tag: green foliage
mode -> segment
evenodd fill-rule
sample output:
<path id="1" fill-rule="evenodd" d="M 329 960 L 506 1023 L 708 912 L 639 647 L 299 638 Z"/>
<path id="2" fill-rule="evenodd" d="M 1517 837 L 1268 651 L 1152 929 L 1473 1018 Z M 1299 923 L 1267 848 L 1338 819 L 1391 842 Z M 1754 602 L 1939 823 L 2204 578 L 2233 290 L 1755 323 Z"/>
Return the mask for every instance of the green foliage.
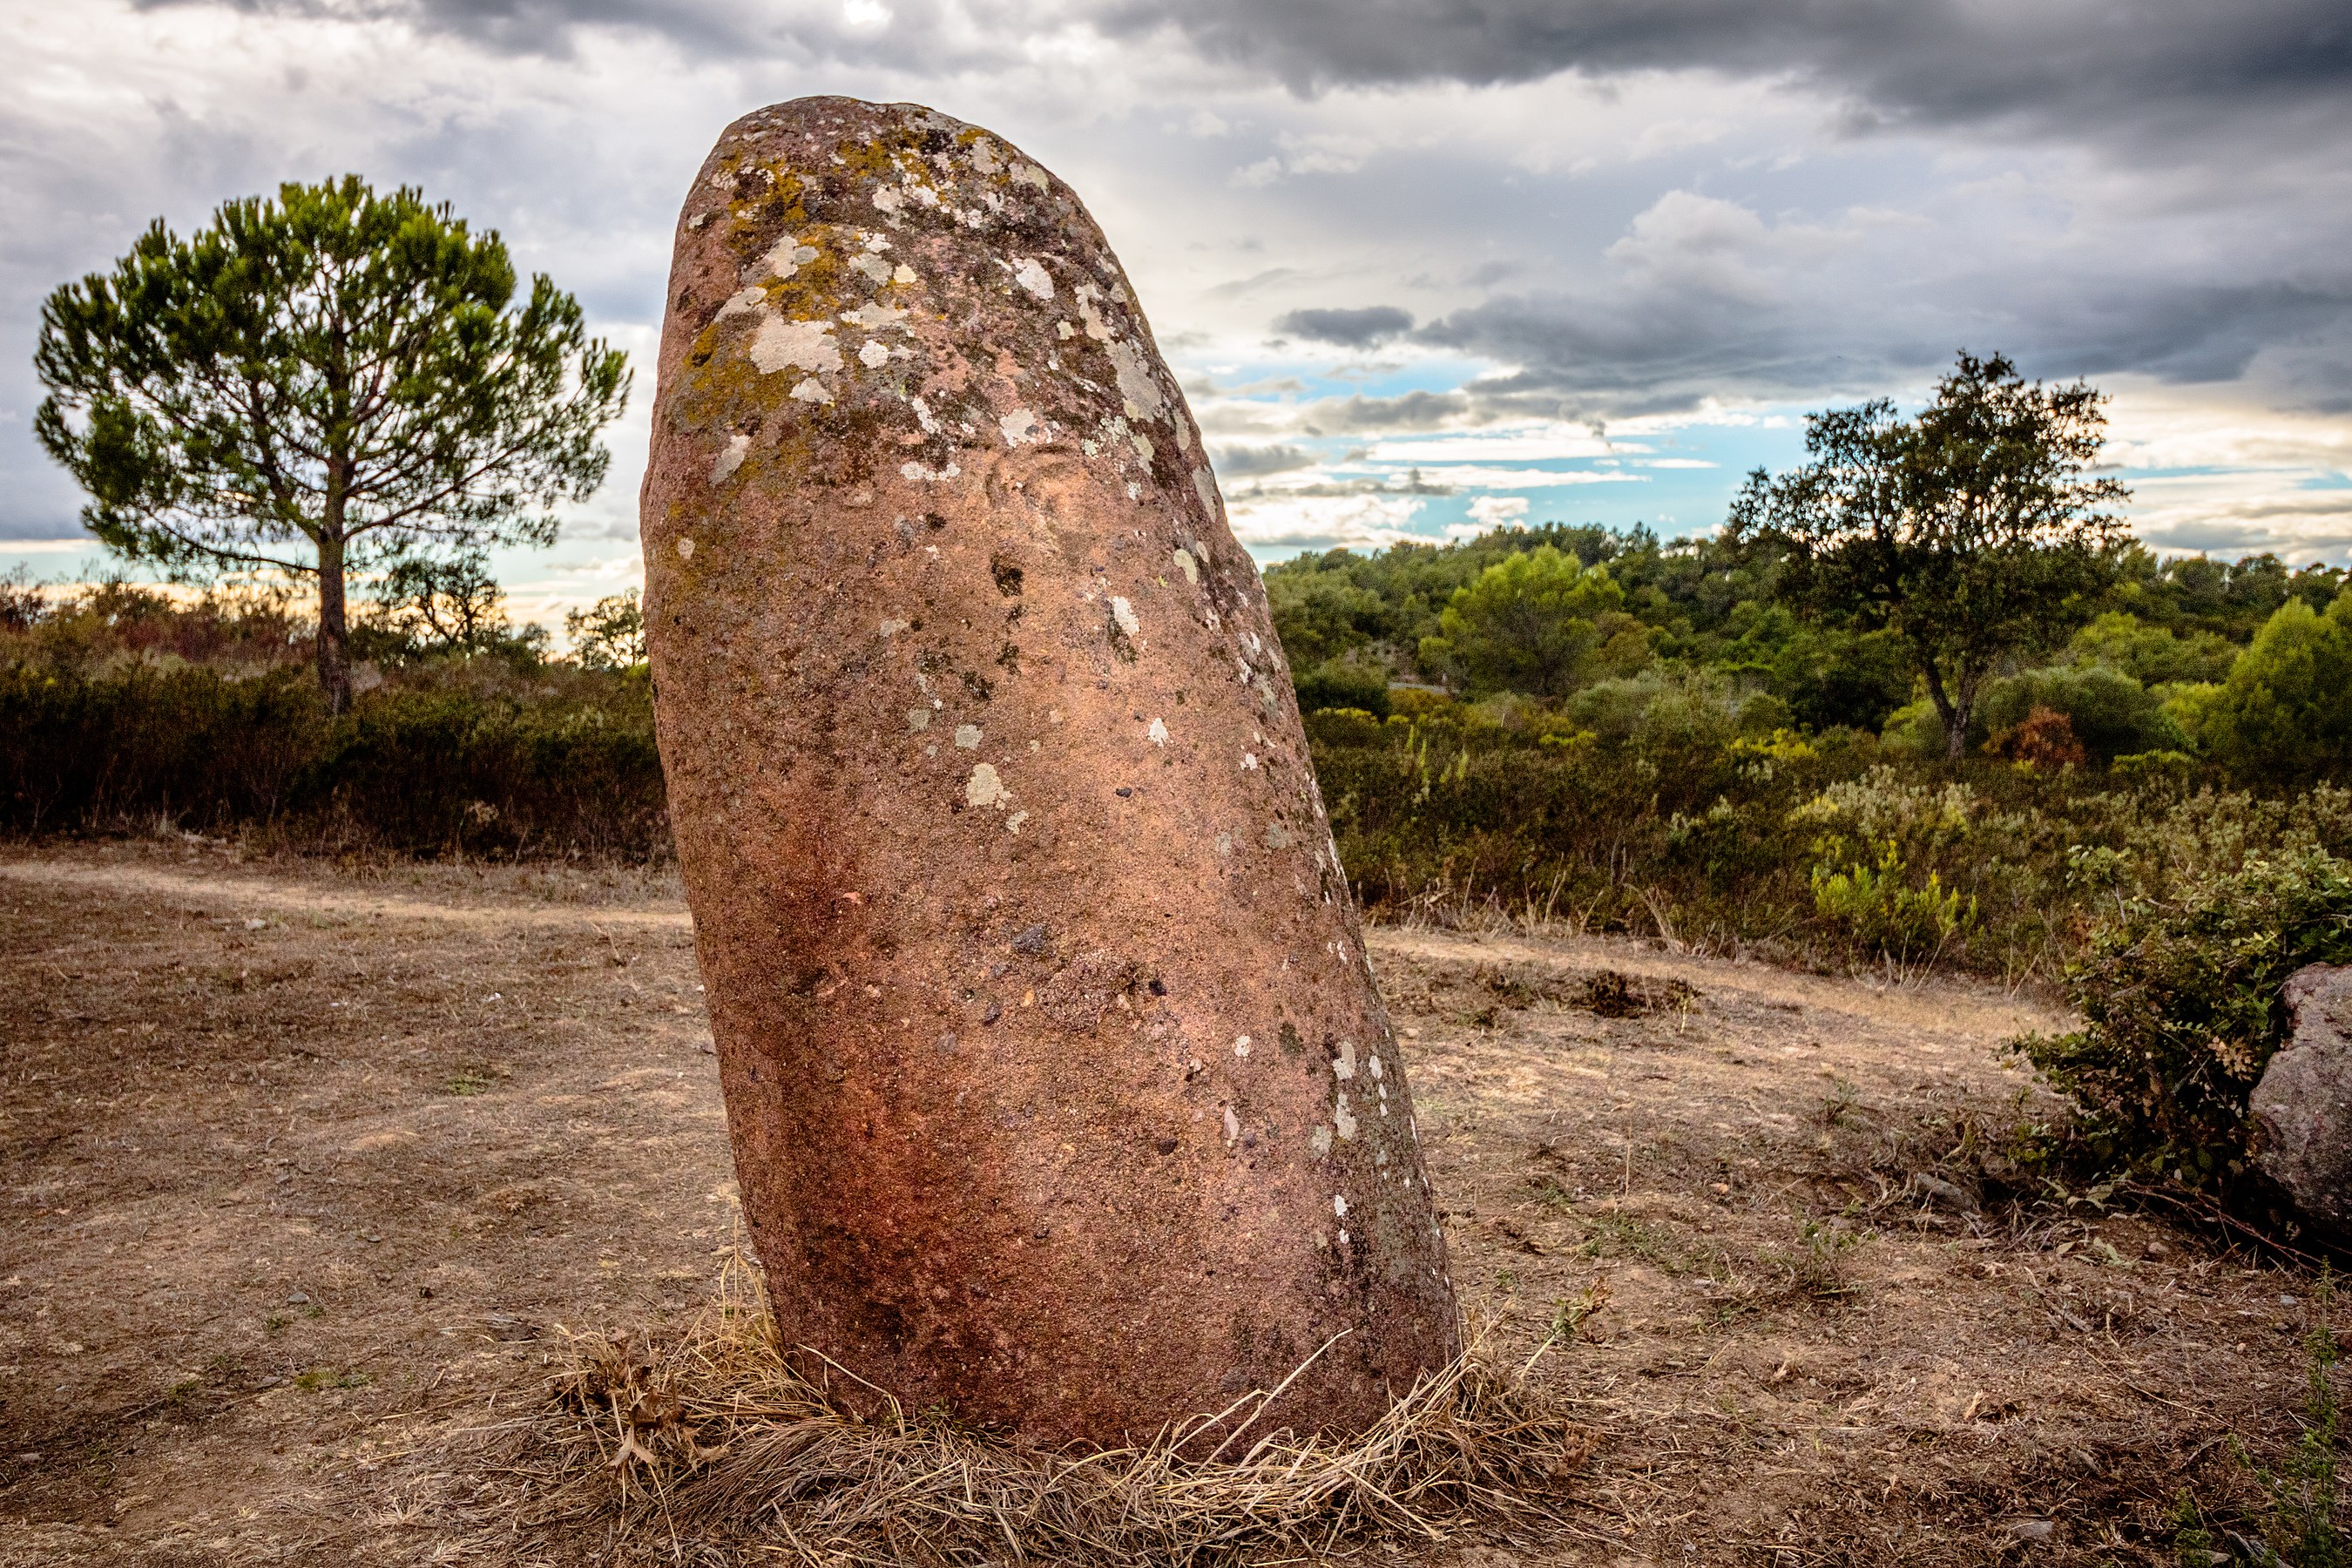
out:
<path id="1" fill-rule="evenodd" d="M 35 414 L 35 435 L 91 497 L 82 520 L 110 549 L 185 579 L 260 570 L 316 581 L 321 608 L 316 655 L 331 707 L 347 706 L 345 574 L 387 560 L 554 539 L 553 503 L 591 494 L 609 461 L 596 436 L 625 406 L 629 381 L 624 354 L 586 337 L 578 302 L 541 276 L 515 309 L 516 273 L 504 245 L 404 188 L 386 196 L 349 177 L 224 204 L 208 226 L 183 240 L 157 220 L 113 269 L 59 288 L 45 301 L 35 367 L 48 395 Z"/>
<path id="2" fill-rule="evenodd" d="M 1727 537 L 1782 558 L 1775 591 L 1808 616 L 1835 626 L 1895 631 L 1907 648 L 1944 728 L 1948 758 L 1964 755 L 1980 683 L 2012 651 L 2050 644 L 2087 615 L 2086 602 L 2110 582 L 2124 535 L 2119 519 L 2104 510 L 2128 498 L 2117 480 L 2085 477 L 2104 442 L 2101 395 L 2084 384 L 2052 389 L 2024 383 L 2007 358 L 1962 355 L 1916 421 L 1898 421 L 1888 400 L 1808 416 L 1808 464 L 1777 479 L 1758 469 L 1735 504 Z"/>
<path id="3" fill-rule="evenodd" d="M 633 669 L 646 663 L 645 622 L 639 590 L 632 587 L 621 595 L 601 597 L 589 609 L 567 611 L 564 626 L 575 659 L 585 668 L 611 671 Z"/>
<path id="4" fill-rule="evenodd" d="M 2218 681 L 2226 676 L 2240 649 L 2219 634 L 2192 627 L 2182 629 L 2147 624 L 2130 612 L 2114 611 L 2097 616 L 2071 637 L 2067 651 L 2074 664 L 2112 668 L 2144 687 Z M 2179 569 L 2188 570 L 2191 563 L 2180 562 Z"/>
<path id="5" fill-rule="evenodd" d="M 1324 710 L 1352 710 L 1384 719 L 1391 710 L 1387 672 L 1351 659 L 1333 659 L 1294 678 L 1298 703 L 1303 713 Z"/>
<path id="6" fill-rule="evenodd" d="M 1627 673 L 1649 661 L 1649 647 L 1637 621 L 1623 612 L 1624 593 L 1602 566 L 1587 567 L 1575 557 L 1547 544 L 1497 562 L 1452 595 L 1439 619 L 1439 635 L 1422 639 L 1419 657 L 1424 666 L 1444 670 L 1472 692 L 1515 691 L 1547 700 L 1563 697 L 1604 673 Z"/>
<path id="7" fill-rule="evenodd" d="M 2342 775 L 2352 766 L 2352 596 L 2339 597 L 2321 615 L 2301 599 L 2290 599 L 2272 616 L 2218 686 L 2189 689 L 2177 697 L 2173 709 L 2213 759 L 2241 777 L 2292 784 Z"/>
<path id="8" fill-rule="evenodd" d="M 374 585 L 370 607 L 362 615 L 353 647 L 365 657 L 395 659 L 499 652 L 533 659 L 545 638 L 544 629 L 534 625 L 518 632 L 508 620 L 503 589 L 488 573 L 487 557 L 478 551 L 465 551 L 447 558 L 411 555 L 395 558 Z"/>
<path id="9" fill-rule="evenodd" d="M 1899 963 L 1935 960 L 1956 937 L 1978 923 L 1977 901 L 1943 887 L 1939 874 L 1931 870 L 1921 885 L 1912 886 L 1897 844 L 1892 838 L 1882 842 L 1874 865 L 1852 858 L 1843 839 L 1833 837 L 1822 846 L 1826 860 L 1813 867 L 1811 879 L 1817 913 L 1844 924 L 1862 946 Z"/>
<path id="10" fill-rule="evenodd" d="M 1987 683 L 1973 729 L 1980 732 L 1979 745 L 2024 723 L 2035 710 L 2064 715 L 2075 737 L 2093 759 L 2104 763 L 2121 754 L 2187 750 L 2190 742 L 2162 702 L 2128 674 L 2102 663 L 2031 669 Z"/>
<path id="11" fill-rule="evenodd" d="M 2247 1150 L 2249 1093 L 2289 1027 L 2283 998 L 2286 979 L 2304 965 L 2352 959 L 2352 864 L 2316 846 L 2250 858 L 2238 869 L 2189 877 L 2175 896 L 2126 897 L 2066 972 L 2066 991 L 2084 1026 L 2063 1036 L 2029 1037 L 2019 1047 L 2054 1084 L 2073 1095 L 2088 1114 L 2085 1134 L 2101 1156 L 2196 1182 L 2226 1182 L 2241 1173 Z"/>

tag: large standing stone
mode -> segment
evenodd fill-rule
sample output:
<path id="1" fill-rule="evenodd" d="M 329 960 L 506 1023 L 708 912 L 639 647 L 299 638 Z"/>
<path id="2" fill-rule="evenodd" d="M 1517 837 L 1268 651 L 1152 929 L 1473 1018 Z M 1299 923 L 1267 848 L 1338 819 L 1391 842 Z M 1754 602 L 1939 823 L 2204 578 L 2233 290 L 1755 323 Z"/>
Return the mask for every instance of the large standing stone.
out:
<path id="1" fill-rule="evenodd" d="M 658 727 L 746 1212 L 782 1331 L 917 1407 L 933 1402 L 1047 1439 L 1125 1440 L 1308 1368 L 1256 1428 L 1355 1429 L 1457 1348 L 1457 1321 L 1400 1056 L 1374 986 L 1256 571 L 1229 531 L 1201 440 L 1118 262 L 1074 194 L 1005 141 L 920 107 L 811 98 L 749 115 L 728 129 L 698 175 L 678 227 L 642 518 Z"/>
<path id="2" fill-rule="evenodd" d="M 2258 1168 L 2286 1192 L 2305 1218 L 2340 1242 L 2352 1241 L 2352 1039 L 2347 1039 L 2347 1026 L 2352 1026 L 2352 966 L 2313 964 L 2295 972 L 2284 989 L 2292 1021 L 2292 1036 L 2271 1058 L 2250 1097 L 2250 1110 L 2256 1123 L 2255 1161 Z"/>

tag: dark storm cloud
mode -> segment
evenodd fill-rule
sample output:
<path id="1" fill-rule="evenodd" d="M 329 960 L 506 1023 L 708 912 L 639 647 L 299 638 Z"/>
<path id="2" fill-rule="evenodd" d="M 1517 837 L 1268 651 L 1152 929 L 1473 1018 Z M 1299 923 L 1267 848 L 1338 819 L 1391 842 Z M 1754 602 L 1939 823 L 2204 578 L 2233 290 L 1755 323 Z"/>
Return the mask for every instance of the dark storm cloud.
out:
<path id="1" fill-rule="evenodd" d="M 1276 319 L 1274 330 L 1312 341 L 1363 349 L 1402 335 L 1414 325 L 1414 316 L 1396 307 L 1374 306 L 1360 308 L 1297 309 Z"/>
<path id="2" fill-rule="evenodd" d="M 2352 312 L 2352 287 L 2183 285 L 2103 279 L 2074 283 L 2008 284 L 2000 300 L 1966 299 L 1904 321 L 1842 315 L 1815 299 L 1764 306 L 1670 287 L 1581 294 L 1497 296 L 1429 323 L 1414 335 L 1420 342 L 1516 366 L 1467 386 L 1478 417 L 1620 417 L 1686 409 L 1728 386 L 1762 398 L 1799 398 L 1918 379 L 1941 368 L 1958 350 L 2010 352 L 2030 374 L 2059 378 L 2139 374 L 2179 385 L 2233 381 L 2245 374 L 2260 351 L 2287 341 L 2336 336 Z M 2352 404 L 2352 356 L 2320 353 L 2280 375 L 2294 404 L 2319 410 Z"/>
<path id="3" fill-rule="evenodd" d="M 1264 447 L 1224 447 L 1215 450 L 1213 463 L 1220 477 L 1250 478 L 1310 468 L 1319 461 L 1315 455 L 1302 448 L 1286 445 L 1275 445 Z"/>
<path id="4" fill-rule="evenodd" d="M 1112 31 L 1175 31 L 1208 58 L 1276 75 L 1296 88 L 1450 81 L 1486 84 L 1538 79 L 1567 69 L 1597 76 L 1651 69 L 1708 68 L 1743 76 L 1787 77 L 1852 100 L 1862 114 L 1943 124 L 2002 120 L 2102 128 L 2258 108 L 2270 115 L 2298 102 L 2323 104 L 2352 89 L 2352 12 L 2338 0 L 2147 0 L 2123 6 L 2107 0 L 1116 0 L 1100 23 Z"/>
<path id="5" fill-rule="evenodd" d="M 1437 429 L 1457 421 L 1473 411 L 1470 399 L 1461 393 L 1416 391 L 1390 398 L 1357 396 L 1326 399 L 1303 405 L 1302 428 L 1309 435 Z"/>

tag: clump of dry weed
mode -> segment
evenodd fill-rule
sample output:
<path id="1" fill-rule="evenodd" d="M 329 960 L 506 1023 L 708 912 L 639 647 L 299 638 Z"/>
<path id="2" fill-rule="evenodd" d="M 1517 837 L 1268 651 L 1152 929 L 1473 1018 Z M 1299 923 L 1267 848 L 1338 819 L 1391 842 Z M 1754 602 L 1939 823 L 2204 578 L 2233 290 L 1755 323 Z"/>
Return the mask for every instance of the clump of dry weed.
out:
<path id="1" fill-rule="evenodd" d="M 889 1561 L 982 1564 L 1015 1561 L 1203 1565 L 1270 1552 L 1320 1550 L 1376 1536 L 1436 1541 L 1470 1521 L 1506 1533 L 1555 1519 L 1566 1479 L 1590 1458 L 1600 1438 L 1527 1384 L 1527 1368 L 1498 1372 L 1475 1352 L 1420 1380 L 1369 1433 L 1348 1442 L 1251 1428 L 1277 1391 L 1255 1393 L 1229 1410 L 1172 1426 L 1148 1446 L 1100 1451 L 1041 1450 L 882 1398 L 877 1415 L 862 1417 L 795 1367 L 772 1332 L 755 1272 L 738 1258 L 723 1271 L 719 1300 L 674 1343 L 637 1337 L 581 1338 L 544 1406 L 496 1434 L 506 1455 L 469 1510 L 480 1523 L 544 1540 L 593 1534 L 612 1558 L 709 1559 L 735 1546 L 813 1563 Z M 1197 1458 L 1202 1436 L 1224 1427 L 1252 1446 L 1234 1456 Z"/>

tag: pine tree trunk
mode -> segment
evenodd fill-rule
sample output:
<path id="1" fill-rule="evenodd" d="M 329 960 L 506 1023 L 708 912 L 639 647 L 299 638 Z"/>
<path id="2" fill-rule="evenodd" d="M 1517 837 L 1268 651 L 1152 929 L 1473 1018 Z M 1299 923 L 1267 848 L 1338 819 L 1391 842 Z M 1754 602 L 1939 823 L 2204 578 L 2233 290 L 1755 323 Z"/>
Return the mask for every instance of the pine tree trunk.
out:
<path id="1" fill-rule="evenodd" d="M 331 714 L 347 713 L 352 704 L 352 681 L 349 659 L 343 542 L 337 518 L 329 518 L 319 539 L 319 619 L 316 646 L 318 673 Z"/>

